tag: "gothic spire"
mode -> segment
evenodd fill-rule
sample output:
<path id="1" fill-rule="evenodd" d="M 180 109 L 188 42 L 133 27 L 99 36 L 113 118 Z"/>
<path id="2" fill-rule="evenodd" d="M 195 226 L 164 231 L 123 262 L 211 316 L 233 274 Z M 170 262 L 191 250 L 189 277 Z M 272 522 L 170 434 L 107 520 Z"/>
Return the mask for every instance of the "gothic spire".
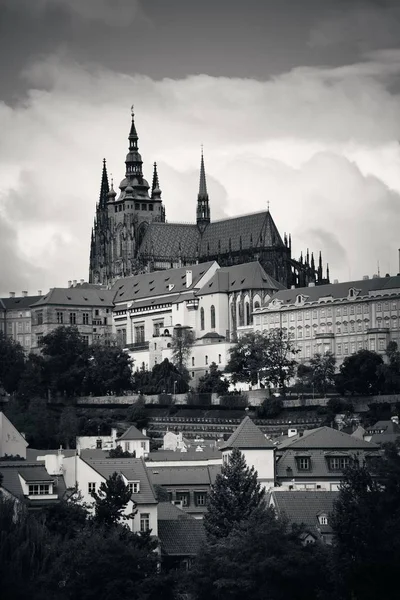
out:
<path id="1" fill-rule="evenodd" d="M 206 179 L 204 162 L 203 147 L 201 149 L 200 179 L 199 182 L 199 190 L 197 204 L 197 223 L 199 227 L 205 228 L 210 221 L 210 213 L 209 200 L 206 183 Z"/>
<path id="2" fill-rule="evenodd" d="M 156 162 L 154 162 L 153 179 L 152 183 L 152 187 L 151 198 L 154 199 L 159 199 L 161 195 L 161 190 L 160 188 Z"/>
<path id="3" fill-rule="evenodd" d="M 106 208 L 108 198 L 109 188 L 108 177 L 107 173 L 106 160 L 104 157 L 103 161 L 103 165 L 101 183 L 99 202 L 99 208 L 102 209 Z"/>
<path id="4" fill-rule="evenodd" d="M 314 255 L 312 251 L 311 256 L 311 268 L 314 274 L 315 270 L 315 266 Z"/>
<path id="5" fill-rule="evenodd" d="M 142 170 L 142 161 L 141 156 L 138 149 L 138 137 L 135 125 L 134 116 L 133 105 L 131 108 L 131 125 L 130 132 L 128 137 L 129 143 L 129 151 L 127 155 L 125 163 L 126 165 L 126 177 L 138 178 L 140 183 L 143 177 Z"/>
<path id="6" fill-rule="evenodd" d="M 321 281 L 322 281 L 323 275 L 322 256 L 322 254 L 320 250 L 319 255 L 319 262 L 317 274 L 318 276 L 318 280 Z"/>

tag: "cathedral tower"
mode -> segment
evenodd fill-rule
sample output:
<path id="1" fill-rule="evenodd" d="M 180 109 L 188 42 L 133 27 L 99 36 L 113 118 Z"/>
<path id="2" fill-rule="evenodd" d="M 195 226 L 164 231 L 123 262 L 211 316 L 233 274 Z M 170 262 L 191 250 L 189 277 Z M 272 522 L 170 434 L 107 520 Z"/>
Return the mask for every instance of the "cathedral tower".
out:
<path id="1" fill-rule="evenodd" d="M 200 177 L 199 186 L 199 190 L 197 202 L 197 226 L 202 233 L 210 222 L 210 214 L 209 199 L 207 191 L 205 169 L 204 164 L 203 147 L 201 153 Z"/>

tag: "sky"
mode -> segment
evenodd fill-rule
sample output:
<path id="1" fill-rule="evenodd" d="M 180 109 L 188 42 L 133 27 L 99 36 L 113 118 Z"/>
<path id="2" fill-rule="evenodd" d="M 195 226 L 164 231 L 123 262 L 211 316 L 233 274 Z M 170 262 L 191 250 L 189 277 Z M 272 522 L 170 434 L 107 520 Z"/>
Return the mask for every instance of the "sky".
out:
<path id="1" fill-rule="evenodd" d="M 281 234 L 291 232 L 294 258 L 302 251 L 322 251 L 324 264 L 329 261 L 331 280 L 355 280 L 367 275 L 399 273 L 400 221 L 400 1 L 391 0 L 201 0 L 0 0 L 0 295 L 26 290 L 32 295 L 75 279 L 88 279 L 90 235 L 99 191 L 103 156 L 117 186 L 123 177 L 131 108 L 133 103 L 145 178 L 151 181 L 153 161 L 157 161 L 162 196 L 168 221 L 193 222 L 195 218 L 201 147 L 203 143 L 212 220 L 266 209 L 267 204 Z"/>

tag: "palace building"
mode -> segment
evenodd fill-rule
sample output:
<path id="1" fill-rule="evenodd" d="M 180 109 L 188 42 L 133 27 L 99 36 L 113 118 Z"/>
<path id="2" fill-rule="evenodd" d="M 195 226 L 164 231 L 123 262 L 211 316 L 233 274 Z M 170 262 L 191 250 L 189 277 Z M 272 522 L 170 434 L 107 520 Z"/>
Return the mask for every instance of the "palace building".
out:
<path id="1" fill-rule="evenodd" d="M 201 156 L 199 190 L 197 195 L 196 222 L 189 224 L 167 222 L 165 208 L 163 203 L 156 163 L 155 162 L 151 189 L 144 175 L 133 111 L 128 139 L 129 145 L 125 163 L 125 175 L 119 186 L 119 195 L 109 183 L 105 158 L 103 164 L 100 194 L 91 238 L 89 282 L 110 286 L 119 278 L 142 273 L 163 270 L 214 261 L 222 268 L 258 260 L 268 275 L 285 287 L 329 283 L 329 267 L 324 278 L 321 254 L 317 267 L 313 255 L 308 251 L 297 260 L 292 257 L 291 236 L 284 235 L 282 239 L 269 210 L 215 221 L 211 219 L 211 207 L 207 187 L 203 152 Z"/>

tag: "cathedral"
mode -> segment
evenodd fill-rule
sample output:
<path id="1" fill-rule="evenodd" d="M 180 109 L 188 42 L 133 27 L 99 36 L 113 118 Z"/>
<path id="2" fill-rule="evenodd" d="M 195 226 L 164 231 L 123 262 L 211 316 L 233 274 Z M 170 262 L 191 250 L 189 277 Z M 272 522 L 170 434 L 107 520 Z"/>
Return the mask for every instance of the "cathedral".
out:
<path id="1" fill-rule="evenodd" d="M 162 200 L 156 162 L 154 168 L 151 190 L 143 174 L 133 110 L 128 142 L 125 175 L 119 186 L 119 195 L 115 192 L 112 180 L 110 188 L 105 158 L 103 164 L 99 201 L 96 206 L 96 214 L 91 236 L 89 282 L 110 286 L 119 278 L 143 272 L 157 271 L 215 260 L 222 267 L 255 261 L 259 261 L 267 273 L 285 287 L 301 287 L 329 283 L 329 266 L 324 277 L 321 252 L 317 267 L 312 253 L 308 251 L 297 260 L 292 257 L 291 236 L 284 235 L 283 240 L 269 210 L 220 220 L 212 221 L 210 202 L 207 190 L 203 152 L 201 156 L 199 190 L 197 197 L 196 222 L 192 224 L 170 223 L 166 220 L 166 213 Z"/>

